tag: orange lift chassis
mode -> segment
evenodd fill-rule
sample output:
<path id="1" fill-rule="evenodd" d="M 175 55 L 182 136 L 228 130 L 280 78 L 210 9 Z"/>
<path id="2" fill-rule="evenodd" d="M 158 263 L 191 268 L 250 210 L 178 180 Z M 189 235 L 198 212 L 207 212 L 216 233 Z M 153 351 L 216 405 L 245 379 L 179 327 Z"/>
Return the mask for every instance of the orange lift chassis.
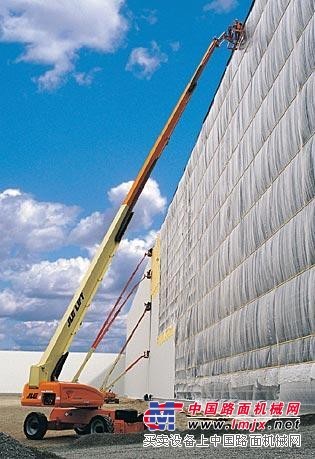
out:
<path id="1" fill-rule="evenodd" d="M 175 107 L 145 161 L 128 194 L 120 207 L 96 253 L 85 276 L 76 292 L 38 364 L 31 366 L 28 384 L 24 386 L 21 402 L 22 406 L 32 407 L 39 407 L 44 406 L 53 408 L 48 421 L 44 414 L 37 412 L 30 413 L 26 418 L 24 424 L 24 434 L 31 439 L 42 439 L 48 429 L 53 430 L 73 429 L 79 434 L 99 432 L 136 432 L 144 429 L 141 416 L 134 410 L 106 410 L 101 408 L 104 402 L 104 394 L 94 387 L 76 382 L 65 382 L 57 380 L 68 355 L 70 345 L 83 320 L 85 315 L 104 276 L 133 215 L 133 209 L 157 161 L 167 144 L 190 99 L 200 77 L 215 49 L 220 46 L 223 41 L 227 41 L 229 48 L 238 49 L 244 38 L 244 28 L 242 23 L 236 21 L 218 38 L 214 38 L 203 57 L 190 81 L 180 97 Z"/>

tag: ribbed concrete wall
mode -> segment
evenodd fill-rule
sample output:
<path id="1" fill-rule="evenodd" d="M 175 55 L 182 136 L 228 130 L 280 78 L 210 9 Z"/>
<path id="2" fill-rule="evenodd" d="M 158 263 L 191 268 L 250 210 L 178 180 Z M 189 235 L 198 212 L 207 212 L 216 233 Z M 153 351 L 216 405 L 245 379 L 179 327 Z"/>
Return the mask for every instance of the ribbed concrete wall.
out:
<path id="1" fill-rule="evenodd" d="M 195 399 L 262 399 L 301 400 L 303 411 L 315 411 L 315 343 L 315 268 L 315 183 L 314 174 L 315 80 L 314 76 L 315 58 L 314 47 L 315 39 L 314 0 L 256 0 L 246 23 L 247 38 L 244 48 L 233 54 L 170 207 L 161 231 L 160 291 L 151 315 L 150 334 L 151 357 L 146 368 L 148 382 L 140 389 L 161 396 Z M 130 383 L 140 385 L 140 381 L 131 378 Z M 175 338 L 168 333 L 175 328 Z"/>
<path id="2" fill-rule="evenodd" d="M 227 69 L 171 205 L 161 231 L 161 275 L 159 329 L 160 333 L 171 325 L 176 325 L 175 392 L 179 398 L 301 398 L 310 404 L 314 402 L 312 376 L 314 369 L 315 290 L 314 159 L 315 94 L 314 65 L 315 22 L 314 17 L 314 0 L 256 0 L 246 24 L 247 38 L 244 49 L 235 52 Z"/>

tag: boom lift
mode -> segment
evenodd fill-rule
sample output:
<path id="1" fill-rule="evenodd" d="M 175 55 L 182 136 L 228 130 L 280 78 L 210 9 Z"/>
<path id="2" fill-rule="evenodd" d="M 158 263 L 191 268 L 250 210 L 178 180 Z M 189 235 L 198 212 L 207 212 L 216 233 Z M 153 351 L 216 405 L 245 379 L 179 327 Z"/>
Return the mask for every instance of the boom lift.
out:
<path id="1" fill-rule="evenodd" d="M 134 432 L 144 430 L 142 420 L 134 410 L 109 410 L 101 409 L 105 398 L 103 392 L 91 386 L 75 382 L 65 382 L 57 380 L 68 355 L 69 348 L 74 337 L 79 328 L 108 267 L 129 224 L 133 214 L 134 207 L 155 165 L 167 144 L 191 97 L 200 77 L 215 49 L 219 47 L 223 41 L 228 41 L 228 48 L 238 49 L 244 36 L 244 26 L 237 20 L 233 25 L 218 38 L 213 39 L 186 88 L 181 95 L 175 107 L 145 161 L 131 188 L 111 224 L 92 261 L 89 268 L 50 341 L 38 364 L 31 366 L 28 384 L 24 386 L 21 402 L 22 406 L 47 407 L 53 407 L 48 421 L 44 414 L 36 412 L 30 413 L 26 418 L 24 424 L 24 432 L 28 439 L 42 439 L 48 429 L 53 430 L 74 429 L 78 434 L 101 432 Z"/>

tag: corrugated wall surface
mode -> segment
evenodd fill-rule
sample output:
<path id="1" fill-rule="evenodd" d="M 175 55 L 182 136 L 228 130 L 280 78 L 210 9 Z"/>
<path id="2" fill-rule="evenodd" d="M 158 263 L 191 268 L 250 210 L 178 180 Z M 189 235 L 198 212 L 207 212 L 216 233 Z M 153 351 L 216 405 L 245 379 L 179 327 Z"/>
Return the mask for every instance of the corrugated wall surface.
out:
<path id="1" fill-rule="evenodd" d="M 272 398 L 297 396 L 296 387 L 311 389 L 311 373 L 314 369 L 314 334 L 315 322 L 314 299 L 315 295 L 314 154 L 315 90 L 314 73 L 314 47 L 315 39 L 314 0 L 256 0 L 246 24 L 247 40 L 244 49 L 234 53 L 217 93 L 161 230 L 161 275 L 159 329 L 160 334 L 172 324 L 176 325 L 175 392 L 178 397 L 195 398 Z"/>

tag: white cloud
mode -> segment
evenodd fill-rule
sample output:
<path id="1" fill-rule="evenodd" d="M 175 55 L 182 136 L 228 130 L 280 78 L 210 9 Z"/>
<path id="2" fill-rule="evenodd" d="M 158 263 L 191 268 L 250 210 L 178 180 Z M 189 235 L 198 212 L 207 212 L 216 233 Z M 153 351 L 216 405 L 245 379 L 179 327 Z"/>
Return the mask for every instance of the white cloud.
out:
<path id="1" fill-rule="evenodd" d="M 23 272 L 18 272 L 11 275 L 11 287 L 0 292 L 0 328 L 0 332 L 7 333 L 7 339 L 0 343 L 0 348 L 8 348 L 8 342 L 12 342 L 9 348 L 41 350 L 46 347 L 58 321 L 62 316 L 89 265 L 89 260 L 81 257 L 70 259 L 59 259 L 54 262 L 50 262 L 46 260 L 31 266 Z M 103 321 L 116 300 L 131 273 L 145 252 L 154 244 L 156 233 L 151 230 L 145 238 L 123 239 L 111 266 L 104 279 L 100 289 L 88 311 L 85 322 L 74 341 L 72 349 L 81 351 L 88 349 L 96 335 Z M 130 299 L 116 320 L 102 347 L 107 352 L 117 352 L 121 346 L 125 333 L 125 316 L 130 306 Z M 144 263 L 130 287 L 139 280 L 142 275 L 145 265 Z M 10 325 L 3 325 L 3 321 Z"/>
<path id="2" fill-rule="evenodd" d="M 74 227 L 69 236 L 69 242 L 73 244 L 79 245 L 84 247 L 89 248 L 100 242 L 101 239 L 104 234 L 109 222 L 109 219 L 106 214 L 97 211 L 86 217 L 81 219 L 78 224 Z"/>
<path id="3" fill-rule="evenodd" d="M 16 189 L 8 189 L 0 193 L 0 236 L 1 240 L 0 251 L 0 258 L 3 262 L 7 257 L 13 258 L 19 256 L 27 258 L 29 254 L 38 254 L 42 252 L 52 251 L 67 245 L 76 245 L 81 247 L 90 248 L 99 243 L 111 221 L 116 210 L 123 200 L 131 186 L 132 180 L 112 188 L 107 192 L 111 207 L 102 212 L 96 211 L 77 222 L 78 215 L 80 211 L 79 206 L 69 206 L 59 203 L 38 201 L 31 195 Z M 132 221 L 131 229 L 141 231 L 148 230 L 152 224 L 155 217 L 164 213 L 166 206 L 166 198 L 162 196 L 157 181 L 149 179 L 135 207 L 135 214 Z"/>
<path id="4" fill-rule="evenodd" d="M 144 8 L 140 14 L 136 15 L 135 15 L 129 11 L 129 16 L 130 14 L 133 24 L 133 26 L 138 33 L 142 28 L 142 24 L 141 23 L 145 22 L 152 26 L 156 24 L 158 20 L 157 10 L 155 9 Z"/>
<path id="5" fill-rule="evenodd" d="M 0 256 L 8 255 L 13 250 L 17 253 L 34 252 L 38 252 L 56 249 L 64 244 L 68 228 L 74 221 L 80 209 L 75 206 L 70 207 L 59 203 L 43 202 L 36 201 L 32 196 L 17 189 L 8 189 L 0 194 L 0 214 L 2 217 L 0 220 L 0 235 L 1 239 L 0 252 Z"/>
<path id="6" fill-rule="evenodd" d="M 5 289 L 0 292 L 0 309 L 2 317 L 13 317 L 22 314 L 26 311 L 30 311 L 34 306 L 35 308 L 37 304 L 36 299 L 32 298 L 28 298 L 23 296 L 19 297 L 15 292 L 9 289 Z"/>
<path id="7" fill-rule="evenodd" d="M 238 0 L 213 0 L 205 5 L 203 8 L 204 11 L 212 11 L 219 14 L 227 13 L 231 11 L 237 7 L 238 5 Z"/>
<path id="8" fill-rule="evenodd" d="M 128 27 L 127 21 L 122 12 L 125 0 L 1 0 L 0 13 L 0 39 L 4 42 L 21 43 L 26 47 L 23 53 L 17 60 L 53 67 L 37 78 L 38 85 L 42 89 L 54 89 L 62 83 L 68 73 L 74 71 L 75 63 L 80 49 L 86 48 L 103 53 L 110 53 L 115 51 L 121 44 Z"/>
<path id="9" fill-rule="evenodd" d="M 132 222 L 133 228 L 142 229 L 148 229 L 152 225 L 153 219 L 156 215 L 164 213 L 166 206 L 166 198 L 162 196 L 157 182 L 153 179 L 149 178 L 136 205 L 134 210 L 135 214 Z M 117 186 L 112 188 L 108 193 L 109 201 L 115 206 L 119 206 L 127 194 L 133 182 L 129 181 L 130 182 L 124 182 Z"/>
<path id="10" fill-rule="evenodd" d="M 111 221 L 115 210 L 119 207 L 126 196 L 133 182 L 128 181 L 110 189 L 107 194 L 113 209 L 108 209 L 104 214 L 97 211 L 82 219 L 71 232 L 69 236 L 69 243 L 74 244 L 78 244 L 88 249 L 90 253 L 95 253 L 95 246 L 99 243 Z M 148 230 L 151 226 L 155 217 L 164 213 L 166 208 L 166 198 L 162 196 L 158 184 L 155 180 L 150 178 L 144 188 L 137 204 L 134 209 L 134 214 L 129 229 L 135 231 L 141 231 Z"/>
<path id="11" fill-rule="evenodd" d="M 175 52 L 179 51 L 180 47 L 181 46 L 179 41 L 173 41 L 175 42 L 171 42 L 170 45 L 171 48 L 173 52 Z"/>
<path id="12" fill-rule="evenodd" d="M 46 346 L 56 324 L 63 314 L 87 269 L 90 261 L 115 212 L 133 182 L 126 182 L 110 189 L 108 195 L 110 205 L 104 212 L 96 211 L 78 221 L 79 208 L 75 206 L 70 207 L 59 203 L 37 201 L 34 197 L 17 189 L 8 189 L 0 193 L 0 210 L 2 217 L 0 224 L 0 235 L 2 243 L 0 249 L 0 333 L 6 337 L 0 341 L 0 348 L 31 349 L 42 349 Z M 150 178 L 136 207 L 133 225 L 134 236 L 128 235 L 122 240 L 116 255 L 87 314 L 87 324 L 75 340 L 74 349 L 79 350 L 87 349 L 102 321 L 120 292 L 127 279 L 143 255 L 154 243 L 156 233 L 152 228 L 155 217 L 165 211 L 166 199 L 162 196 L 157 182 Z M 106 350 L 117 351 L 122 341 L 125 328 L 125 315 L 131 303 L 128 303 L 118 318 L 104 346 Z M 55 249 L 61 247 L 67 250 L 71 247 L 71 257 L 63 256 L 53 260 Z M 88 249 L 88 253 L 82 254 L 82 249 Z M 48 261 L 47 254 L 53 259 Z"/>
<path id="13" fill-rule="evenodd" d="M 23 292 L 26 296 L 38 298 L 65 297 L 71 296 L 77 288 L 79 283 L 89 266 L 89 258 L 80 257 L 66 259 L 60 258 L 52 262 L 45 260 L 35 263 L 21 272 L 11 274 L 10 279 L 15 291 L 17 290 Z"/>
<path id="14" fill-rule="evenodd" d="M 135 76 L 139 78 L 150 79 L 155 72 L 160 68 L 161 64 L 167 62 L 168 58 L 166 54 L 161 51 L 158 45 L 155 41 L 152 41 L 150 48 L 138 47 L 133 49 L 130 55 L 126 66 L 126 70 L 132 72 Z"/>
<path id="15" fill-rule="evenodd" d="M 101 71 L 102 70 L 100 67 L 96 67 L 87 72 L 77 72 L 73 74 L 74 78 L 79 85 L 82 86 L 89 86 L 92 84 L 95 74 Z"/>
<path id="16" fill-rule="evenodd" d="M 157 11 L 157 10 L 144 9 L 143 12 L 143 14 L 141 14 L 140 19 L 142 19 L 149 23 L 151 25 L 153 25 L 157 23 L 158 22 Z"/>
<path id="17" fill-rule="evenodd" d="M 11 197 L 15 197 L 23 195 L 19 189 L 8 189 L 1 193 L 0 194 L 0 201 L 4 200 L 5 199 Z"/>
<path id="18" fill-rule="evenodd" d="M 57 326 L 58 321 L 34 320 L 35 321 L 16 322 L 9 319 L 0 324 L 0 331 L 9 328 L 11 332 L 10 337 L 11 346 L 5 346 L 5 343 L 8 343 L 7 332 L 3 332 L 6 334 L 6 339 L 3 347 L 8 349 L 21 350 L 29 350 L 42 351 L 47 344 L 50 338 Z"/>

